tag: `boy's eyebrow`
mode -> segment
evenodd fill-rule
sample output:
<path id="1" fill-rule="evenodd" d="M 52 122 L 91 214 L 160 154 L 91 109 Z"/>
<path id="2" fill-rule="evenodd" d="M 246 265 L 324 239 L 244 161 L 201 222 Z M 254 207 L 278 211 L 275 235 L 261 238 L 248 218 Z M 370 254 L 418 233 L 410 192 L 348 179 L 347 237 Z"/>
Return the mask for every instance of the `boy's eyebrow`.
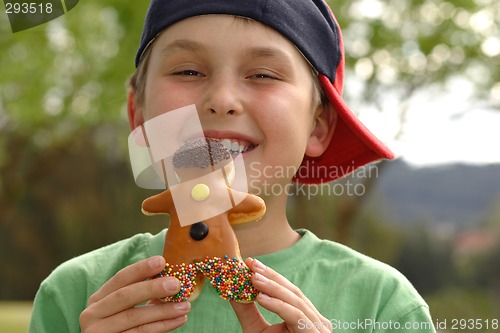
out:
<path id="1" fill-rule="evenodd" d="M 188 51 L 192 52 L 197 53 L 205 49 L 205 47 L 201 44 L 197 42 L 190 40 L 184 39 L 180 39 L 172 42 L 168 44 L 161 50 L 161 54 L 165 56 L 167 56 L 174 53 L 182 51 Z"/>
<path id="2" fill-rule="evenodd" d="M 256 48 L 251 48 L 249 52 L 249 55 L 253 58 L 260 58 L 281 61 L 279 62 L 288 61 L 288 62 L 291 60 L 289 55 L 281 50 L 276 48 L 262 47 L 258 47 Z"/>
<path id="3" fill-rule="evenodd" d="M 178 52 L 187 51 L 195 53 L 199 53 L 207 49 L 203 44 L 192 40 L 184 39 L 178 39 L 164 46 L 161 52 L 162 55 L 167 56 L 174 54 Z M 275 60 L 280 61 L 289 61 L 290 59 L 289 55 L 281 50 L 276 48 L 268 47 L 253 47 L 248 50 L 248 54 L 253 58 L 259 58 Z"/>

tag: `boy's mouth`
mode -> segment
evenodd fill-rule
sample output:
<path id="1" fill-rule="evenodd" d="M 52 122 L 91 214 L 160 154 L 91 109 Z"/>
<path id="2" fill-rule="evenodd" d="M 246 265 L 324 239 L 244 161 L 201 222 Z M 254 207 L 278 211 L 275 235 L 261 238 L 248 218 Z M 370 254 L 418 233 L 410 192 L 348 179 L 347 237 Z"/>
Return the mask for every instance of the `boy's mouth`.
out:
<path id="1" fill-rule="evenodd" d="M 210 138 L 212 137 L 208 138 L 208 139 L 220 142 L 225 148 L 229 151 L 233 158 L 240 154 L 243 154 L 248 152 L 256 148 L 258 146 L 246 140 L 245 140 L 230 138 Z"/>
<path id="2" fill-rule="evenodd" d="M 231 131 L 226 131 L 206 130 L 201 133 L 194 134 L 187 137 L 187 141 L 195 138 L 202 137 L 206 138 L 208 140 L 219 142 L 223 147 L 227 149 L 233 158 L 234 158 L 240 154 L 244 154 L 248 153 L 252 151 L 260 145 L 256 143 L 255 144 L 252 138 L 243 134 Z"/>

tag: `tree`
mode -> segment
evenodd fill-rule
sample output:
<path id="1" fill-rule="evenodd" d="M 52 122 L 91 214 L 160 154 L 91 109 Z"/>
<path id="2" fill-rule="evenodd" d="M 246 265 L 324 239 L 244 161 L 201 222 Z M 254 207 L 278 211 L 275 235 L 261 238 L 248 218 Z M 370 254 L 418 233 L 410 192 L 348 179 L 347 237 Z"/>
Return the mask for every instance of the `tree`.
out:
<path id="1" fill-rule="evenodd" d="M 473 92 L 469 104 L 456 112 L 456 116 L 482 108 L 500 109 L 500 37 L 498 28 L 500 21 L 500 4 L 493 0 L 459 1 L 425 0 L 358 0 L 354 1 L 338 0 L 328 0 L 342 28 L 346 53 L 346 79 L 344 97 L 354 111 L 388 113 L 391 119 L 397 118 L 398 125 L 379 134 L 386 141 L 397 140 L 404 134 L 407 114 L 414 98 L 422 94 L 432 96 L 450 91 L 457 81 L 465 82 Z M 333 234 L 324 234 L 323 237 L 333 238 L 343 243 L 349 242 L 355 221 L 359 216 L 364 196 L 340 195 L 323 206 L 302 196 L 296 202 L 296 214 L 303 214 L 309 204 L 311 211 L 328 211 L 336 208 L 335 213 L 324 213 L 329 218 L 322 223 L 335 223 Z M 366 190 L 365 196 L 370 194 L 377 182 L 375 178 L 360 179 Z M 385 162 L 376 165 L 381 177 Z M 335 199 L 338 203 L 332 204 Z"/>
<path id="2" fill-rule="evenodd" d="M 125 81 L 133 70 L 134 53 L 138 44 L 147 2 L 127 3 L 115 0 L 105 1 L 88 0 L 82 2 L 67 14 L 44 25 L 17 33 L 11 33 L 5 15 L 0 15 L 0 70 L 0 254 L 2 288 L 0 298 L 32 298 L 42 279 L 59 263 L 81 253 L 137 232 L 158 229 L 166 224 L 150 225 L 141 224 L 140 201 L 147 195 L 134 185 L 127 156 L 126 141 L 128 130 L 124 109 L 126 98 Z"/>
<path id="3" fill-rule="evenodd" d="M 143 230 L 134 204 L 147 194 L 138 193 L 129 169 L 125 138 L 128 133 L 125 111 L 126 98 L 125 81 L 133 70 L 133 60 L 139 40 L 147 5 L 147 1 L 85 0 L 65 15 L 49 23 L 14 34 L 10 31 L 6 15 L 0 15 L 0 170 L 0 235 L 2 243 L 2 279 L 9 275 L 12 281 L 21 279 L 26 268 L 22 263 L 39 259 L 44 262 L 25 297 L 29 297 L 41 276 L 48 274 L 55 264 L 44 260 L 57 254 L 57 262 L 82 252 L 90 239 L 96 240 L 96 227 L 106 238 L 98 242 L 109 243 L 111 235 L 120 227 L 129 230 Z M 382 112 L 395 112 L 403 125 L 411 97 L 426 89 L 445 88 L 458 77 L 465 76 L 476 89 L 477 95 L 489 105 L 498 107 L 500 68 L 500 43 L 497 29 L 500 7 L 496 0 L 455 1 L 391 0 L 331 0 L 331 4 L 343 28 L 347 66 L 346 98 L 355 111 L 370 105 Z M 307 226 L 307 217 L 314 216 L 320 236 L 348 242 L 364 196 L 343 196 L 334 202 L 336 195 L 317 196 L 303 209 L 310 197 L 298 197 L 291 201 L 290 211 L 298 217 L 297 225 Z M 371 192 L 377 178 L 359 180 L 366 188 L 365 196 Z M 128 208 L 116 216 L 110 210 L 124 202 Z M 405 127 L 401 126 L 385 138 L 397 137 Z M 97 217 L 91 223 L 87 223 L 91 216 Z"/>

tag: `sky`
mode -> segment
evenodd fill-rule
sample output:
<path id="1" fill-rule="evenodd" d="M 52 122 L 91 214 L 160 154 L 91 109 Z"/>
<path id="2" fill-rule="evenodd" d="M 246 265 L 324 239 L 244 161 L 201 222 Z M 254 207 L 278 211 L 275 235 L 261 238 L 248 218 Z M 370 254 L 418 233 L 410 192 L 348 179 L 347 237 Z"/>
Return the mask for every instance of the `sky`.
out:
<path id="1" fill-rule="evenodd" d="M 491 96 L 497 107 L 497 112 L 486 111 L 487 101 L 472 101 L 471 96 L 471 84 L 467 80 L 467 72 L 462 78 L 452 83 L 447 93 L 428 91 L 410 100 L 410 106 L 402 133 L 395 141 L 401 123 L 397 112 L 398 106 L 388 101 L 382 113 L 371 109 L 355 110 L 366 125 L 399 156 L 415 166 L 431 166 L 457 162 L 478 164 L 489 163 L 500 163 L 500 82 L 496 83 Z M 483 36 L 484 40 L 480 47 L 486 57 L 497 57 L 500 53 L 500 38 L 497 25 L 499 7 L 493 4 L 498 2 L 487 0 L 476 0 L 476 4 L 484 4 L 484 9 L 471 13 L 450 1 L 437 3 L 430 1 L 424 3 L 420 13 L 422 22 L 434 24 L 447 15 L 452 17 L 454 22 L 463 29 L 472 31 L 479 36 Z M 352 2 L 350 15 L 359 19 L 381 19 L 388 13 L 387 2 L 376 0 L 356 0 Z M 479 80 L 485 73 L 474 73 L 474 79 Z"/>
<path id="2" fill-rule="evenodd" d="M 432 118 L 432 108 L 423 109 L 420 115 L 414 117 L 411 126 L 408 126 L 407 132 L 399 142 L 393 143 L 394 150 L 408 162 L 417 166 L 427 166 L 457 162 L 477 164 L 492 163 L 500 163 L 500 112 L 495 112 L 480 110 L 467 113 L 457 119 L 450 120 L 439 117 L 432 122 L 426 120 Z"/>
<path id="3" fill-rule="evenodd" d="M 391 110 L 390 102 L 385 112 L 379 112 L 367 109 L 358 110 L 361 120 L 384 142 L 400 157 L 414 166 L 433 166 L 454 163 L 483 164 L 492 163 L 500 163 L 500 110 L 492 111 L 481 107 L 478 102 L 472 102 L 468 93 L 459 85 L 445 94 L 423 94 L 412 99 L 405 123 L 402 135 L 396 141 L 394 138 L 399 128 L 398 113 Z"/>

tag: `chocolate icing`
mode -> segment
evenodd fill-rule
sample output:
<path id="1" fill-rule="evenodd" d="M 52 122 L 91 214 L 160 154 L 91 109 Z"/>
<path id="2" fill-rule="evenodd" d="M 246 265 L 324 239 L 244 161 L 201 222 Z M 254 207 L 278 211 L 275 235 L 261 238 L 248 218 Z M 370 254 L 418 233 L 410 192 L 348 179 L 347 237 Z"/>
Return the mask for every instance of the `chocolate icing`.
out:
<path id="1" fill-rule="evenodd" d="M 200 137 L 188 141 L 179 148 L 176 151 L 173 156 L 172 162 L 175 168 L 205 168 L 223 161 L 230 160 L 231 156 L 229 152 L 219 141 L 209 138 Z"/>

